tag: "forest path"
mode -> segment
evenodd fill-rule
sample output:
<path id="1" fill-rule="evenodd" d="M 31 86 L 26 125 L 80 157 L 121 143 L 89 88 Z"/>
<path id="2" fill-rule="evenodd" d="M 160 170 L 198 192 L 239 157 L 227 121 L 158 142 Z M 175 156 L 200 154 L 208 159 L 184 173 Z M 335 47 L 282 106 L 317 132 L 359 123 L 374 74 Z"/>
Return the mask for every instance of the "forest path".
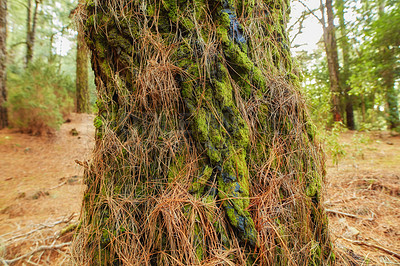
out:
<path id="1" fill-rule="evenodd" d="M 25 254 L 41 245 L 57 244 L 70 241 L 71 234 L 58 239 L 54 236 L 68 224 L 72 224 L 79 217 L 83 188 L 82 182 L 83 168 L 74 161 L 84 161 L 89 159 L 94 145 L 93 115 L 81 114 L 70 114 L 71 122 L 63 124 L 60 130 L 52 138 L 31 136 L 6 129 L 0 131 L 0 262 L 2 257 L 9 259 Z M 380 265 L 399 263 L 394 257 L 381 250 L 361 245 L 361 242 L 385 247 L 400 254 L 400 136 L 392 136 L 387 133 L 367 133 L 347 132 L 341 134 L 339 143 L 346 154 L 337 165 L 333 165 L 331 158 L 327 157 L 327 169 L 325 205 L 330 211 L 330 230 L 336 246 L 340 248 L 338 256 L 345 254 L 353 258 L 356 265 L 368 262 Z M 38 252 L 35 256 L 25 258 L 12 265 L 26 265 L 22 262 L 28 260 L 41 265 L 68 265 L 67 252 L 65 247 L 52 252 Z M 74 127 L 79 132 L 78 137 L 69 134 Z M 337 210 L 357 217 L 336 214 Z M 72 221 L 66 219 L 75 213 Z"/>
<path id="2" fill-rule="evenodd" d="M 42 225 L 50 225 L 74 214 L 74 221 L 78 218 L 80 210 L 83 190 L 82 180 L 83 168 L 74 161 L 83 161 L 89 158 L 94 145 L 94 136 L 93 115 L 83 114 L 69 114 L 69 123 L 64 123 L 53 137 L 37 137 L 19 133 L 9 129 L 0 130 L 0 241 L 0 257 L 13 258 L 26 252 L 29 245 L 33 245 L 37 242 L 49 244 L 48 240 L 42 242 L 67 224 L 63 222 L 50 230 L 39 230 L 33 234 L 9 240 L 12 237 L 43 227 Z M 78 136 L 73 136 L 70 131 L 75 128 L 78 132 Z M 48 258 L 48 263 L 52 264 L 52 258 Z M 3 250 L 2 246 L 8 246 L 7 250 Z"/>

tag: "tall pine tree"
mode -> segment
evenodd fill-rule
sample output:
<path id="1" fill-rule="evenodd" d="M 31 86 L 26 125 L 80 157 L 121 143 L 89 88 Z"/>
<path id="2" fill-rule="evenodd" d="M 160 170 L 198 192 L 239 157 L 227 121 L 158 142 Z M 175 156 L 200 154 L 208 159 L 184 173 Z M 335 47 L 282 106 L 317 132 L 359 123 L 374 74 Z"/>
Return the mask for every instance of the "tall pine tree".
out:
<path id="1" fill-rule="evenodd" d="M 75 262 L 80 265 L 207 265 L 230 264 L 234 265 L 257 264 L 287 265 L 328 264 L 331 258 L 331 246 L 328 234 L 327 219 L 322 206 L 321 189 L 324 173 L 324 165 L 319 147 L 315 140 L 315 131 L 307 116 L 304 103 L 299 93 L 298 77 L 293 72 L 285 27 L 288 16 L 288 2 L 283 0 L 247 1 L 237 0 L 155 0 L 133 1 L 98 0 L 87 2 L 85 8 L 85 38 L 92 53 L 92 67 L 95 73 L 98 93 L 98 115 L 95 119 L 96 133 L 96 145 L 92 160 L 84 164 L 86 189 L 84 197 L 81 224 L 73 245 Z"/>

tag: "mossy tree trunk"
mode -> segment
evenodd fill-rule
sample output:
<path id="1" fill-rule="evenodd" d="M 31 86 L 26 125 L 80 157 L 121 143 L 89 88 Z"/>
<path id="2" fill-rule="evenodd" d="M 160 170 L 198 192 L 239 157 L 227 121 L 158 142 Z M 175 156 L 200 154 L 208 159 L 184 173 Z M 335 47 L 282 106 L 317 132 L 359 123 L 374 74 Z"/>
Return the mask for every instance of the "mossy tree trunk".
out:
<path id="1" fill-rule="evenodd" d="M 83 29 L 78 29 L 77 44 L 76 69 L 76 109 L 77 113 L 88 113 L 90 110 L 89 103 L 90 97 L 89 93 L 88 74 L 88 56 L 89 52 L 85 42 Z M 79 4 L 83 5 L 85 1 L 83 0 L 79 0 Z M 79 28 L 83 25 L 78 25 Z"/>
<path id="2" fill-rule="evenodd" d="M 319 147 L 315 140 L 315 130 L 307 116 L 304 103 L 299 93 L 299 82 L 293 70 L 285 27 L 288 16 L 288 2 L 281 0 L 250 1 L 234 0 L 94 1 L 88 0 L 85 9 L 85 38 L 92 55 L 92 67 L 96 76 L 99 115 L 95 118 L 96 144 L 92 160 L 85 165 L 85 191 L 80 228 L 74 241 L 73 252 L 77 264 L 116 265 L 215 265 L 222 264 L 243 265 L 247 264 L 284 265 L 328 264 L 332 261 L 331 246 L 328 235 L 327 219 L 322 207 L 321 188 L 324 171 L 324 164 Z"/>
<path id="3" fill-rule="evenodd" d="M 0 129 L 8 126 L 8 122 L 7 109 L 4 105 L 7 99 L 6 78 L 6 63 L 7 53 L 6 48 L 7 26 L 7 0 L 0 0 Z"/>

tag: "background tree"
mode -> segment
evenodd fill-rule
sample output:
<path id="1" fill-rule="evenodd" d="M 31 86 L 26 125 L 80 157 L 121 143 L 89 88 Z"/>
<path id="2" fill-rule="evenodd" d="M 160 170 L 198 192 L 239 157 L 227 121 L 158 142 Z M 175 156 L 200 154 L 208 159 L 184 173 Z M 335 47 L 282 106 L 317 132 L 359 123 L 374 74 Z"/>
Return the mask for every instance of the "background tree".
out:
<path id="1" fill-rule="evenodd" d="M 350 71 L 350 52 L 349 33 L 346 28 L 345 13 L 345 0 L 336 0 L 335 4 L 337 11 L 337 15 L 339 19 L 339 23 L 340 35 L 339 41 L 342 57 L 342 67 L 340 73 L 340 79 L 343 98 L 344 111 L 346 120 L 345 121 L 347 129 L 353 130 L 355 129 L 354 112 L 353 103 L 354 105 L 355 97 L 350 94 L 351 88 L 349 83 Z"/>
<path id="2" fill-rule="evenodd" d="M 396 129 L 399 124 L 398 99 L 399 94 L 397 82 L 399 79 L 399 59 L 400 44 L 398 40 L 400 36 L 400 19 L 399 4 L 395 1 L 364 1 L 361 8 L 358 9 L 358 28 L 362 28 L 356 32 L 356 37 L 359 41 L 356 48 L 357 52 L 357 57 L 354 61 L 354 70 L 351 75 L 350 80 L 353 88 L 351 93 L 360 95 L 363 121 L 368 120 L 376 121 L 378 117 L 386 120 L 387 129 Z M 375 9 L 375 13 L 370 11 Z"/>
<path id="3" fill-rule="evenodd" d="M 27 67 L 31 61 L 32 61 L 34 48 L 36 31 L 38 9 L 40 2 L 40 0 L 35 0 L 34 5 L 33 12 L 32 9 L 32 0 L 28 0 L 27 3 L 27 18 L 26 23 L 27 27 L 26 48 L 27 48 L 26 53 L 26 57 L 25 62 Z"/>
<path id="4" fill-rule="evenodd" d="M 31 1 L 31 6 L 25 1 L 9 1 L 8 40 L 8 48 L 9 54 L 7 78 L 8 87 L 13 89 L 8 91 L 7 107 L 10 126 L 32 134 L 41 134 L 52 133 L 61 125 L 73 106 L 74 89 L 73 80 L 75 76 L 75 55 L 69 56 L 72 60 L 68 61 L 68 57 L 61 54 L 60 50 L 56 51 L 55 46 L 56 41 L 59 47 L 61 41 L 68 42 L 68 38 L 63 38 L 62 35 L 69 36 L 69 31 L 67 27 L 69 23 L 68 13 L 74 3 L 56 0 L 45 0 L 41 1 Z M 26 46 L 29 41 L 33 45 Z M 75 54 L 76 50 L 70 51 Z"/>
<path id="5" fill-rule="evenodd" d="M 396 38 L 399 34 L 396 25 L 399 24 L 398 5 L 397 1 L 389 1 L 385 3 L 381 1 L 349 1 L 337 0 L 332 7 L 337 9 L 332 11 L 332 16 L 336 13 L 339 23 L 337 34 L 337 54 L 340 91 L 338 100 L 343 120 L 348 128 L 353 129 L 357 125 L 357 129 L 373 129 L 378 130 L 386 128 L 396 128 L 396 120 L 398 120 L 398 83 L 399 77 L 398 73 L 399 44 Z M 329 122 L 330 120 L 326 114 L 327 102 L 319 100 L 326 98 L 326 83 L 323 73 L 330 71 L 327 62 L 326 66 L 322 63 L 330 61 L 328 57 L 320 57 L 317 50 L 315 54 L 299 54 L 298 59 L 305 60 L 302 64 L 305 75 L 305 82 L 309 85 L 306 91 L 311 100 L 314 117 L 319 125 L 323 116 Z M 305 8 L 307 13 L 311 14 L 322 24 L 326 23 L 326 18 L 320 18 L 304 3 L 299 1 Z M 321 9 L 325 15 L 332 3 L 324 5 L 321 0 Z M 333 101 L 329 105 L 332 109 Z M 394 125 L 389 122 L 394 120 Z M 326 43 L 327 37 L 322 43 Z"/>
<path id="6" fill-rule="evenodd" d="M 86 45 L 84 38 L 83 30 L 78 28 L 77 43 L 76 68 L 76 111 L 79 113 L 87 113 L 90 111 L 89 104 L 90 97 L 89 93 L 88 72 L 88 58 L 89 52 Z M 83 6 L 84 0 L 80 0 L 78 4 Z M 82 26 L 78 22 L 78 27 Z"/>
<path id="7" fill-rule="evenodd" d="M 31 7 L 27 8 L 29 4 L 25 1 L 12 1 L 9 5 L 9 21 L 8 50 L 10 54 L 8 65 L 8 86 L 14 89 L 9 91 L 7 106 L 10 120 L 10 126 L 34 134 L 39 134 L 52 132 L 59 127 L 73 109 L 76 100 L 75 89 L 76 65 L 77 61 L 76 32 L 70 28 L 71 22 L 69 17 L 70 11 L 78 4 L 72 1 L 56 0 L 43 0 L 39 1 L 31 0 Z M 33 45 L 29 45 L 30 63 L 26 66 L 27 58 L 27 36 L 31 41 L 33 36 Z M 84 69 L 77 71 L 81 76 L 87 70 L 87 61 Z M 93 92 L 90 97 L 92 105 L 96 99 Z M 86 102 L 84 108 L 88 109 L 90 103 Z"/>
<path id="8" fill-rule="evenodd" d="M 336 33 L 336 29 L 333 22 L 334 20 L 334 14 L 333 9 L 332 0 L 326 0 L 325 4 L 324 6 L 321 0 L 321 8 L 323 31 L 323 37 L 324 41 L 328 67 L 331 92 L 333 121 L 342 121 L 341 106 L 341 100 L 342 90 L 340 81 L 339 70 L 338 52 L 337 47 Z"/>
<path id="9" fill-rule="evenodd" d="M 382 86 L 385 93 L 387 114 L 386 118 L 389 129 L 395 129 L 400 126 L 400 122 L 398 106 L 398 92 L 396 92 L 395 85 L 396 73 L 399 77 L 398 72 L 399 68 L 398 63 L 399 47 L 400 43 L 399 39 L 400 35 L 400 12 L 398 9 L 400 5 L 395 5 L 393 10 L 385 12 L 385 0 L 379 1 L 379 17 L 373 26 L 376 27 L 374 37 L 374 42 L 377 47 L 379 64 L 377 69 L 382 79 Z"/>
<path id="10" fill-rule="evenodd" d="M 7 99 L 6 78 L 6 63 L 7 53 L 6 48 L 7 26 L 7 0 L 1 0 L 0 3 L 0 130 L 8 125 L 8 121 L 7 110 L 5 104 Z"/>
<path id="11" fill-rule="evenodd" d="M 313 125 L 309 122 L 302 99 L 299 94 L 298 80 L 293 71 L 285 28 L 288 14 L 287 1 L 270 0 L 253 2 L 239 1 L 103 1 L 86 1 L 84 16 L 86 40 L 92 54 L 92 67 L 96 76 L 99 113 L 95 120 L 96 132 L 96 147 L 90 164 L 82 163 L 86 168 L 84 181 L 87 186 L 83 201 L 82 222 L 74 243 L 74 254 L 77 264 L 126 264 L 133 263 L 138 265 L 211 264 L 229 263 L 243 265 L 247 263 L 285 265 L 327 264 L 331 257 L 331 246 L 328 235 L 326 216 L 322 208 L 321 189 L 324 168 Z"/>

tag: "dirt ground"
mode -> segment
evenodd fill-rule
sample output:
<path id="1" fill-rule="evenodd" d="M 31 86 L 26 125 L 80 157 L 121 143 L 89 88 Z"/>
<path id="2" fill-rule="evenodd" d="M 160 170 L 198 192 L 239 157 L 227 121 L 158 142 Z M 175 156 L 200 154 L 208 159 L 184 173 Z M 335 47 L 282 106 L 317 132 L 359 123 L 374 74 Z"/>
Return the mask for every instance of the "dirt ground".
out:
<path id="1" fill-rule="evenodd" d="M 94 116 L 82 114 L 70 114 L 71 122 L 63 124 L 60 130 L 52 137 L 37 137 L 14 132 L 8 129 L 0 130 L 0 256 L 9 259 L 15 258 L 41 246 L 59 245 L 61 243 L 70 241 L 71 235 L 59 237 L 55 235 L 69 224 L 73 224 L 78 219 L 81 203 L 81 197 L 83 190 L 82 180 L 83 168 L 74 161 L 83 161 L 89 159 L 94 143 L 94 131 L 93 122 Z M 58 259 L 68 248 L 56 249 L 52 252 L 45 250 L 37 253 L 32 258 L 28 257 L 12 265 L 29 265 L 40 261 L 38 265 L 59 265 L 64 263 Z M 71 134 L 72 128 L 78 132 L 77 137 Z"/>
<path id="2" fill-rule="evenodd" d="M 356 265 L 400 265 L 400 135 L 394 136 L 386 132 L 359 133 L 355 132 L 345 132 L 340 135 L 340 142 L 347 154 L 340 159 L 337 165 L 333 164 L 331 158 L 327 158 L 327 169 L 325 205 L 329 215 L 331 233 L 336 246 L 353 258 Z M 336 210 L 347 214 L 346 215 L 336 214 Z M 395 252 L 397 256 L 389 255 L 390 251 Z M 380 248 L 387 248 L 387 252 Z"/>
<path id="3" fill-rule="evenodd" d="M 88 159 L 94 144 L 93 139 L 94 133 L 93 116 L 85 115 L 71 114 L 69 123 L 63 124 L 60 130 L 52 138 L 31 136 L 18 133 L 8 129 L 0 130 L 0 262 L 16 265 L 68 265 L 68 247 L 73 234 L 63 232 L 76 224 L 79 214 L 83 189 L 82 180 L 83 169 L 75 160 L 83 161 Z M 344 256 L 352 258 L 354 265 L 400 265 L 400 258 L 396 258 L 400 251 L 400 136 L 393 136 L 388 133 L 367 133 L 347 132 L 341 134 L 339 144 L 346 154 L 340 158 L 337 165 L 333 163 L 331 158 L 327 157 L 327 169 L 325 205 L 330 219 L 330 230 L 337 250 L 337 257 Z M 71 135 L 72 129 L 77 129 L 78 136 Z"/>

